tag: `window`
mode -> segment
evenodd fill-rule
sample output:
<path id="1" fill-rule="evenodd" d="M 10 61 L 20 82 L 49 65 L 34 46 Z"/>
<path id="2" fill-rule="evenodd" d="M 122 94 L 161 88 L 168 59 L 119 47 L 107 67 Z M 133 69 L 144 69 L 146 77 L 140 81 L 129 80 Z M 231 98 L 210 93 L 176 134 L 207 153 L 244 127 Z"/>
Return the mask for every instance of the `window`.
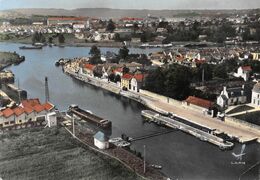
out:
<path id="1" fill-rule="evenodd" d="M 16 122 L 14 121 L 10 121 L 10 124 L 14 124 Z"/>
<path id="2" fill-rule="evenodd" d="M 6 125 L 7 125 L 10 123 L 8 122 L 3 123 Z"/>
<path id="3" fill-rule="evenodd" d="M 22 123 L 22 120 L 19 120 L 19 123 Z"/>

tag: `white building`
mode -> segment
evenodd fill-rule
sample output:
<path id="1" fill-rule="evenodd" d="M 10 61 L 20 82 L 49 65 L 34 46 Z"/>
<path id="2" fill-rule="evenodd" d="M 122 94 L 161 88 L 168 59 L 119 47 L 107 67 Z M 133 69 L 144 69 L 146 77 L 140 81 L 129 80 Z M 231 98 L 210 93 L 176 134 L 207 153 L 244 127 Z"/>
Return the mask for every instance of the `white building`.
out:
<path id="1" fill-rule="evenodd" d="M 250 77 L 250 73 L 252 70 L 251 66 L 240 66 L 237 71 L 237 73 L 234 73 L 235 78 L 236 77 L 240 77 L 244 79 L 244 81 L 248 81 L 249 77 Z"/>
<path id="2" fill-rule="evenodd" d="M 260 82 L 257 82 L 254 86 L 252 90 L 252 94 L 251 103 L 252 105 L 260 107 Z"/>
<path id="3" fill-rule="evenodd" d="M 94 145 L 100 149 L 107 149 L 109 148 L 109 144 L 108 137 L 102 132 L 100 131 L 94 135 Z"/>
<path id="4" fill-rule="evenodd" d="M 241 87 L 229 88 L 223 87 L 223 89 L 221 93 L 218 97 L 217 99 L 217 103 L 221 108 L 227 107 L 231 105 L 243 104 L 247 102 L 247 98 L 245 94 L 245 90 L 244 85 Z"/>
<path id="5" fill-rule="evenodd" d="M 50 112 L 52 113 L 48 113 L 46 117 L 47 122 L 47 126 L 50 127 L 57 126 L 57 117 L 56 112 Z"/>

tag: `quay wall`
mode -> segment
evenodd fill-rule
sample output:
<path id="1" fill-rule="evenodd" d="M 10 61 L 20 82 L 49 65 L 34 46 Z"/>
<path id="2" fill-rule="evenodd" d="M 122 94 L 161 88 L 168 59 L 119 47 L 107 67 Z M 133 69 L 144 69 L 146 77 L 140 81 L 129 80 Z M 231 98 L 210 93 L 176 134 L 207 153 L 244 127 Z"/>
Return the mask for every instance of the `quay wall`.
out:
<path id="1" fill-rule="evenodd" d="M 139 93 L 143 95 L 149 96 L 154 98 L 157 99 L 162 100 L 160 101 L 165 102 L 172 105 L 178 105 L 178 106 L 182 105 L 182 101 L 180 101 L 170 98 L 166 96 L 160 95 L 156 93 L 151 92 L 146 90 L 140 89 Z"/>
<path id="2" fill-rule="evenodd" d="M 251 130 L 254 131 L 258 131 L 256 132 L 260 133 L 260 126 L 244 121 L 231 117 L 227 116 L 225 118 L 225 122 L 229 124 L 231 124 L 241 127 L 245 128 L 246 127 Z"/>

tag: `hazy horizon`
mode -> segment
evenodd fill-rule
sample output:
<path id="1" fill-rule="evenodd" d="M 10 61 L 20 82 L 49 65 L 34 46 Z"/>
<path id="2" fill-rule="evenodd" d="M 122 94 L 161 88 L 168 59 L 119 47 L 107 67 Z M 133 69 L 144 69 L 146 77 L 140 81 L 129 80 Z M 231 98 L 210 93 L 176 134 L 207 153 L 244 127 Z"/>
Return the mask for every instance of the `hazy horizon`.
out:
<path id="1" fill-rule="evenodd" d="M 56 9 L 56 8 L 61 9 L 66 9 L 68 10 L 84 8 L 97 8 L 120 9 L 129 9 L 144 10 L 142 9 L 149 10 L 227 10 L 231 9 L 233 10 L 238 9 L 236 10 L 247 9 L 255 9 L 260 8 L 260 0 L 252 0 L 248 1 L 242 0 L 228 0 L 230 1 L 222 0 L 162 0 L 158 1 L 152 0 L 107 0 L 74 0 L 73 2 L 68 0 L 58 0 L 51 2 L 47 0 L 0 0 L 0 10 L 24 9 L 31 8 L 40 8 L 47 9 L 51 8 Z"/>

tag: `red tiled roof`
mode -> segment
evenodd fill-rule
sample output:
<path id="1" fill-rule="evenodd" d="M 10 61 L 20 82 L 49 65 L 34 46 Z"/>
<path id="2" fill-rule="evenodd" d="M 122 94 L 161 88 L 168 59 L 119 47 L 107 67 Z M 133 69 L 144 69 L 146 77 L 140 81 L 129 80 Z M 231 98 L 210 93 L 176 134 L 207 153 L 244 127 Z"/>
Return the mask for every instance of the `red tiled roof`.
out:
<path id="1" fill-rule="evenodd" d="M 50 110 L 54 108 L 54 105 L 48 102 L 44 104 L 43 105 L 45 110 L 49 111 Z"/>
<path id="2" fill-rule="evenodd" d="M 206 63 L 206 60 L 202 59 L 195 59 L 195 63 L 197 64 L 201 64 Z"/>
<path id="3" fill-rule="evenodd" d="M 143 81 L 146 76 L 146 74 L 135 74 L 133 78 L 134 78 L 138 81 Z"/>
<path id="4" fill-rule="evenodd" d="M 1 110 L 0 112 L 0 116 L 3 116 L 3 114 Z"/>
<path id="5" fill-rule="evenodd" d="M 44 106 L 39 104 L 33 107 L 33 109 L 38 113 L 43 111 L 44 110 L 45 110 Z"/>
<path id="6" fill-rule="evenodd" d="M 7 118 L 14 114 L 14 111 L 12 109 L 8 108 L 2 111 L 2 112 L 5 118 L 6 117 Z"/>
<path id="7" fill-rule="evenodd" d="M 25 112 L 24 109 L 25 108 L 17 107 L 14 109 L 13 110 L 16 116 L 19 116 Z"/>
<path id="8" fill-rule="evenodd" d="M 189 96 L 186 100 L 187 103 L 193 104 L 201 107 L 208 108 L 208 109 L 213 106 L 213 102 L 207 100 L 192 96 Z"/>
<path id="9" fill-rule="evenodd" d="M 245 71 L 252 71 L 252 70 L 251 66 L 242 66 L 242 69 Z"/>
<path id="10" fill-rule="evenodd" d="M 28 114 L 32 113 L 34 110 L 32 108 L 28 107 L 24 107 L 24 111 Z"/>
<path id="11" fill-rule="evenodd" d="M 116 72 L 122 72 L 123 70 L 123 68 L 117 68 L 113 71 Z"/>
<path id="12" fill-rule="evenodd" d="M 91 64 L 86 64 L 85 63 L 84 68 L 91 70 L 93 70 L 95 66 Z"/>
<path id="13" fill-rule="evenodd" d="M 40 104 L 40 102 L 38 98 L 34 99 L 31 99 L 23 100 L 21 104 L 22 104 L 23 107 L 27 107 L 31 108 L 35 106 Z"/>
<path id="14" fill-rule="evenodd" d="M 124 74 L 122 77 L 122 79 L 125 79 L 130 80 L 133 76 L 134 75 L 128 74 Z"/>
<path id="15" fill-rule="evenodd" d="M 139 18 L 129 17 L 124 17 L 119 20 L 124 21 L 139 21 L 143 20 L 143 18 Z"/>
<path id="16" fill-rule="evenodd" d="M 83 17 L 51 17 L 47 19 L 49 20 L 53 20 L 60 21 L 58 20 L 63 21 L 65 20 L 70 21 L 83 21 L 87 19 Z"/>

